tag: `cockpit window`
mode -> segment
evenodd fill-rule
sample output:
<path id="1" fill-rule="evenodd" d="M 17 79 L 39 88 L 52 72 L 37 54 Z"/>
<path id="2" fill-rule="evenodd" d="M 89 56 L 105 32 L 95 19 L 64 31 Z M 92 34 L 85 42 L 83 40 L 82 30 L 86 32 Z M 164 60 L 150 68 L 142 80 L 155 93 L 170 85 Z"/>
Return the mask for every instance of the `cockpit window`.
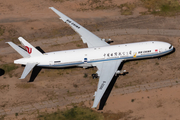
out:
<path id="1" fill-rule="evenodd" d="M 170 50 L 172 48 L 172 44 L 169 48 Z"/>

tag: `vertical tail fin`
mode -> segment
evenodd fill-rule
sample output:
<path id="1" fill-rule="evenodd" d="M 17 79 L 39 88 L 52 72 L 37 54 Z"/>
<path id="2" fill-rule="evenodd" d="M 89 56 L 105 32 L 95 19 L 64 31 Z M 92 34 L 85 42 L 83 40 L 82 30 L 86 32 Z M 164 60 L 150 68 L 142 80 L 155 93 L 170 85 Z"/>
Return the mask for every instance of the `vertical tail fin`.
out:
<path id="1" fill-rule="evenodd" d="M 27 52 L 28 52 L 31 57 L 38 56 L 42 55 L 43 54 L 39 51 L 29 43 L 24 39 L 24 38 L 20 37 L 18 38 L 21 43 L 25 48 Z"/>

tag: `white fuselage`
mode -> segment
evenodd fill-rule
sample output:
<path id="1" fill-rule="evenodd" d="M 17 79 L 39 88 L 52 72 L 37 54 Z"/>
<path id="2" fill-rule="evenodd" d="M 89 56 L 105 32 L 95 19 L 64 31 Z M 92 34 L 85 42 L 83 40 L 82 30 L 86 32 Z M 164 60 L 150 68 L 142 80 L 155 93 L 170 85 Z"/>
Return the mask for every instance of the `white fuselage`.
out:
<path id="1" fill-rule="evenodd" d="M 64 67 L 76 66 L 85 67 L 90 67 L 94 64 L 98 62 L 108 61 L 120 59 L 124 60 L 137 59 L 145 58 L 154 57 L 160 56 L 171 52 L 174 49 L 172 45 L 168 43 L 164 42 L 154 41 L 149 41 L 147 42 L 142 42 L 123 44 L 115 45 L 99 47 L 89 48 L 77 49 L 61 51 L 46 53 L 44 55 L 35 57 L 25 58 L 19 59 L 14 61 L 14 63 L 18 64 L 22 64 L 26 65 L 27 63 L 36 62 L 37 66 L 46 67 L 59 67 L 57 68 Z"/>

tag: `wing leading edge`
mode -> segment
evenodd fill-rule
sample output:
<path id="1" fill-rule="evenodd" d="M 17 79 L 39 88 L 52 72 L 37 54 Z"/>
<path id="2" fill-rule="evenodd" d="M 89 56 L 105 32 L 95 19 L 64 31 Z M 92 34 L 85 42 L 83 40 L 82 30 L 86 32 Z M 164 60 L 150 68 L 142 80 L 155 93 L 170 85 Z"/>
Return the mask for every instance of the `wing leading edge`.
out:
<path id="1" fill-rule="evenodd" d="M 119 66 L 123 60 L 121 59 L 122 60 L 107 61 L 109 62 L 98 63 L 94 64 L 95 67 L 96 65 L 98 69 L 97 73 L 99 77 L 99 80 L 97 90 L 95 93 L 95 98 L 92 108 L 98 107 L 97 106 L 106 90 L 112 79 L 114 75 L 118 69 Z"/>
<path id="2" fill-rule="evenodd" d="M 61 21 L 62 20 L 66 23 L 80 35 L 82 40 L 83 40 L 84 43 L 87 43 L 88 47 L 97 47 L 104 46 L 108 46 L 109 44 L 104 41 L 100 40 L 102 39 L 100 38 L 91 32 L 89 31 L 85 28 L 79 24 L 74 21 L 70 18 L 65 15 L 53 7 L 48 7 L 52 10 L 59 16 L 60 16 Z"/>

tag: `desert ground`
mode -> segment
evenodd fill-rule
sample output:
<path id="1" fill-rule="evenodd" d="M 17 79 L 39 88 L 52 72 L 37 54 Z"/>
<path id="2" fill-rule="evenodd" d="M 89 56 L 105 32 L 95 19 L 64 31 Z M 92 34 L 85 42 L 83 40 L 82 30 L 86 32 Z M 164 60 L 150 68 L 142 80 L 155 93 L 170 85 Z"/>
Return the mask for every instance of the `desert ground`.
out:
<path id="1" fill-rule="evenodd" d="M 128 74 L 118 77 L 110 95 L 105 105 L 103 110 L 92 109 L 104 113 L 117 114 L 121 112 L 128 113 L 125 117 L 118 119 L 123 120 L 179 120 L 180 118 L 180 97 L 178 94 L 180 90 L 178 83 L 180 79 L 180 50 L 180 15 L 167 16 L 163 16 L 141 13 L 146 13 L 147 9 L 141 6 L 140 0 L 106 0 L 99 2 L 92 2 L 95 0 L 69 0 L 65 1 L 53 0 L 33 0 L 29 1 L 23 0 L 9 0 L 0 2 L 0 69 L 1 73 L 0 80 L 0 114 L 2 119 L 36 119 L 39 112 L 44 111 L 51 112 L 60 109 L 66 108 L 73 103 L 90 108 L 92 107 L 94 93 L 97 89 L 98 79 L 92 79 L 91 75 L 97 71 L 97 68 L 93 68 L 85 69 L 81 68 L 59 69 L 42 69 L 33 82 L 29 82 L 31 75 L 30 73 L 23 81 L 19 79 L 24 69 L 22 65 L 14 65 L 13 61 L 22 57 L 16 51 L 9 46 L 6 42 L 11 41 L 19 45 L 18 37 L 22 36 L 24 38 L 34 46 L 39 46 L 46 52 L 63 50 L 84 48 L 88 46 L 84 44 L 79 36 L 53 12 L 48 7 L 54 7 L 80 24 L 101 38 L 110 38 L 114 41 L 112 44 L 119 44 L 144 41 L 164 41 L 172 44 L 177 49 L 174 53 L 158 58 L 125 62 L 122 69 L 128 71 Z M 168 80 L 178 84 L 166 86 L 161 86 L 153 89 L 133 91 L 122 94 L 121 90 L 129 87 L 154 84 L 159 82 L 162 83 Z M 129 8 L 117 7 L 126 3 L 134 4 L 138 5 L 132 11 L 132 13 L 123 15 L 122 11 Z M 104 4 L 103 8 L 99 5 Z"/>

